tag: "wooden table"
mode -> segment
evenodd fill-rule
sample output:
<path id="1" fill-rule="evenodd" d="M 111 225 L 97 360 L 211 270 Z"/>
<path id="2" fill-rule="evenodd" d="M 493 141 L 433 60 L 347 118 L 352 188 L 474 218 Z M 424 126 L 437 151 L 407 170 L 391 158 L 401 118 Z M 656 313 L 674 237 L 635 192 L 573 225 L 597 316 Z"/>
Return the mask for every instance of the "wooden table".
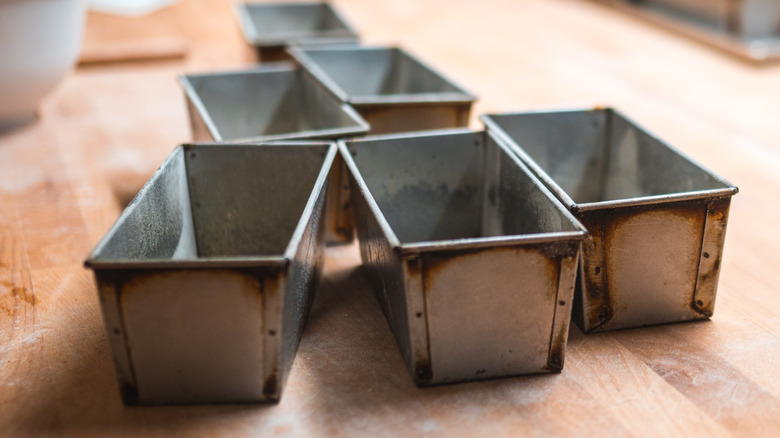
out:
<path id="1" fill-rule="evenodd" d="M 176 144 L 190 140 L 184 102 L 175 76 L 182 72 L 230 69 L 253 62 L 252 51 L 245 47 L 227 0 L 186 0 L 146 17 L 132 19 L 90 14 L 84 50 L 165 41 L 187 42 L 187 57 L 145 62 L 88 65 L 78 69 L 42 104 L 39 123 L 0 136 L 0 436 L 276 436 L 521 435 L 544 436 L 780 436 L 780 233 L 776 227 L 780 213 L 780 66 L 753 66 L 598 5 L 582 0 L 471 1 L 420 0 L 340 0 L 337 6 L 369 44 L 399 44 L 481 97 L 474 113 L 557 107 L 613 105 L 741 188 L 732 205 L 715 316 L 709 321 L 585 336 L 573 326 L 563 373 L 420 389 L 412 383 L 359 262 L 355 245 L 328 249 L 325 276 L 281 402 L 277 405 L 161 407 L 125 407 L 120 400 L 92 276 L 81 264 L 130 199 Z"/>

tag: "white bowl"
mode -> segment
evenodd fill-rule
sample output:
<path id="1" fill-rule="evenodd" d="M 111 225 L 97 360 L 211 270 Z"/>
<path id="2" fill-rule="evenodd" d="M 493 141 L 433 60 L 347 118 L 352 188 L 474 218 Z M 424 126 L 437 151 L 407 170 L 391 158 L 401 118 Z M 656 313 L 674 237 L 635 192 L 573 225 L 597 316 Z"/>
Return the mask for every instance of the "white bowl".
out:
<path id="1" fill-rule="evenodd" d="M 0 0 L 0 132 L 34 120 L 38 104 L 70 71 L 77 60 L 83 33 L 85 12 L 82 0 Z"/>

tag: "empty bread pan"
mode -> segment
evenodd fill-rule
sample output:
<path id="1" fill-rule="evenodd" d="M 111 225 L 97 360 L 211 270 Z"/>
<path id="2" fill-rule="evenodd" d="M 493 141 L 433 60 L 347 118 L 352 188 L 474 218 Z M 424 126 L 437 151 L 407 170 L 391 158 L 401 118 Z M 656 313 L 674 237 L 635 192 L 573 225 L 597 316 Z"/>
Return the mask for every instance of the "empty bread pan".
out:
<path id="1" fill-rule="evenodd" d="M 330 143 L 290 143 L 277 145 L 188 145 L 177 147 L 130 204 L 88 258 L 85 265 L 94 271 L 123 401 L 128 404 L 161 404 L 259 402 L 278 400 L 290 369 L 322 266 L 326 180 L 338 150 Z"/>
<path id="2" fill-rule="evenodd" d="M 586 231 L 525 168 L 518 158 L 484 132 L 449 130 L 442 132 L 370 137 L 339 143 L 349 171 L 356 225 L 362 259 L 406 364 L 418 386 L 562 370 L 580 247 Z"/>
<path id="3" fill-rule="evenodd" d="M 290 59 L 285 47 L 290 45 L 358 44 L 358 36 L 330 4 L 323 2 L 291 3 L 236 3 L 236 15 L 247 42 L 258 50 L 261 62 Z"/>
<path id="4" fill-rule="evenodd" d="M 395 48 L 351 47 L 295 47 L 289 49 L 292 56 L 326 86 L 337 97 L 353 106 L 369 123 L 372 134 L 377 134 L 459 127 L 467 125 L 472 104 L 475 98 L 401 49 Z"/>
<path id="5" fill-rule="evenodd" d="M 180 76 L 180 81 L 185 93 L 194 141 L 238 142 L 301 139 L 334 139 L 362 134 L 368 132 L 368 125 L 354 110 L 334 97 L 307 72 L 296 68 L 291 64 L 279 63 L 245 71 Z"/>
<path id="6" fill-rule="evenodd" d="M 580 281 L 573 311 L 575 319 L 585 332 L 603 331 L 706 318 L 713 314 L 731 196 L 737 193 L 736 187 L 709 171 L 612 109 L 543 112 L 492 115 L 482 118 L 489 130 L 515 151 L 518 155 L 588 229 L 590 237 L 584 242 Z"/>

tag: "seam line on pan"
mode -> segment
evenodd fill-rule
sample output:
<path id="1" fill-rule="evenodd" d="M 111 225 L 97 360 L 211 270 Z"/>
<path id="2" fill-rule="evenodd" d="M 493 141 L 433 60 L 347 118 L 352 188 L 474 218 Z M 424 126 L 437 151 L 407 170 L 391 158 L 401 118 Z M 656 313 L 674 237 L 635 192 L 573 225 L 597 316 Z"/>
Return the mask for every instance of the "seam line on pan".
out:
<path id="1" fill-rule="evenodd" d="M 607 220 L 608 212 L 600 213 L 602 217 L 600 221 L 601 223 L 601 254 L 602 258 L 601 263 L 602 267 L 601 276 L 598 281 L 601 294 L 602 295 L 599 303 L 600 307 L 607 307 L 602 309 L 607 318 L 600 320 L 601 312 L 599 312 L 599 320 L 597 324 L 589 329 L 586 333 L 593 333 L 606 323 L 611 320 L 613 316 L 613 312 L 610 305 L 610 295 L 607 289 L 609 267 L 607 259 Z M 584 290 L 583 296 L 591 293 L 586 294 Z M 583 270 L 585 269 L 583 263 Z"/>
<path id="2" fill-rule="evenodd" d="M 699 243 L 699 252 L 698 250 L 699 257 L 697 266 L 696 277 L 693 290 L 691 303 L 690 304 L 692 309 L 698 314 L 706 316 L 706 312 L 702 311 L 696 304 L 702 268 L 702 254 L 704 250 L 704 242 L 706 237 L 707 227 L 709 220 L 709 212 L 713 207 L 713 201 L 710 201 L 705 204 L 704 218 L 701 233 L 701 239 Z"/>
<path id="3" fill-rule="evenodd" d="M 548 350 L 547 369 L 549 370 L 551 366 L 552 353 L 556 330 L 556 323 L 558 319 L 559 311 L 559 307 L 558 303 L 560 299 L 561 276 L 563 273 L 563 268 L 564 256 L 559 257 L 558 269 L 555 298 L 553 302 L 553 310 L 552 326 L 549 339 Z"/>
<path id="4" fill-rule="evenodd" d="M 423 296 L 423 309 L 425 320 L 425 324 L 426 348 L 428 360 L 428 366 L 430 373 L 430 378 L 427 382 L 433 381 L 433 373 L 431 351 L 430 344 L 429 314 L 428 307 L 428 295 L 426 292 L 426 281 L 424 257 L 420 257 L 419 256 L 421 289 Z"/>
<path id="5" fill-rule="evenodd" d="M 184 177 L 184 183 L 187 190 L 187 194 L 190 206 L 189 210 L 190 218 L 192 222 L 193 233 L 193 237 L 195 241 L 196 259 L 199 259 L 201 255 L 200 240 L 197 232 L 198 226 L 196 223 L 195 204 L 192 193 L 193 189 L 191 182 L 190 171 L 190 160 L 189 156 L 192 151 L 194 153 L 192 146 L 188 144 L 181 147 L 183 157 Z"/>
<path id="6" fill-rule="evenodd" d="M 118 315 L 124 341 L 125 350 L 127 357 L 128 366 L 130 371 L 135 398 L 134 402 L 137 402 L 140 398 L 140 392 L 131 350 L 126 327 L 122 301 L 121 298 L 124 281 L 119 280 L 115 280 L 114 285 L 115 297 Z M 123 392 L 122 397 L 127 396 Z"/>
<path id="7" fill-rule="evenodd" d="M 609 173 L 611 165 L 611 156 L 613 144 L 613 132 L 615 113 L 608 109 L 605 113 L 605 125 L 603 128 L 604 136 L 603 153 L 603 165 L 599 190 L 600 190 L 600 198 L 604 200 L 606 193 Z"/>

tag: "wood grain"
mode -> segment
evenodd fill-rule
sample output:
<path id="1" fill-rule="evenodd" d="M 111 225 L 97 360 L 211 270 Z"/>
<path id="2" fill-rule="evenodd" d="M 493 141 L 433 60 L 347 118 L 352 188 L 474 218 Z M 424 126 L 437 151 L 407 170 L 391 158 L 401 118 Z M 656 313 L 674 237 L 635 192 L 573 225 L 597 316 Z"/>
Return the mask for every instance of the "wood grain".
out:
<path id="1" fill-rule="evenodd" d="M 252 64 L 255 53 L 243 42 L 228 0 L 182 0 L 176 5 L 139 19 L 89 14 L 84 52 L 110 44 L 127 45 L 157 39 L 187 42 L 187 56 L 156 62 L 103 64 L 77 69 L 42 103 L 37 123 L 0 136 L 0 436 L 493 436 L 780 436 L 780 271 L 778 267 L 780 194 L 780 65 L 754 66 L 586 0 L 457 0 L 341 0 L 334 3 L 369 44 L 400 44 L 480 97 L 471 120 L 476 129 L 478 113 L 611 104 L 741 188 L 732 205 L 715 316 L 709 321 L 585 336 L 573 327 L 563 373 L 421 389 L 414 386 L 367 281 L 355 245 L 329 248 L 325 276 L 280 404 L 133 408 L 121 404 L 93 280 L 81 263 L 122 209 L 176 144 L 190 140 L 185 104 L 175 77 L 184 72 L 226 70 Z"/>

